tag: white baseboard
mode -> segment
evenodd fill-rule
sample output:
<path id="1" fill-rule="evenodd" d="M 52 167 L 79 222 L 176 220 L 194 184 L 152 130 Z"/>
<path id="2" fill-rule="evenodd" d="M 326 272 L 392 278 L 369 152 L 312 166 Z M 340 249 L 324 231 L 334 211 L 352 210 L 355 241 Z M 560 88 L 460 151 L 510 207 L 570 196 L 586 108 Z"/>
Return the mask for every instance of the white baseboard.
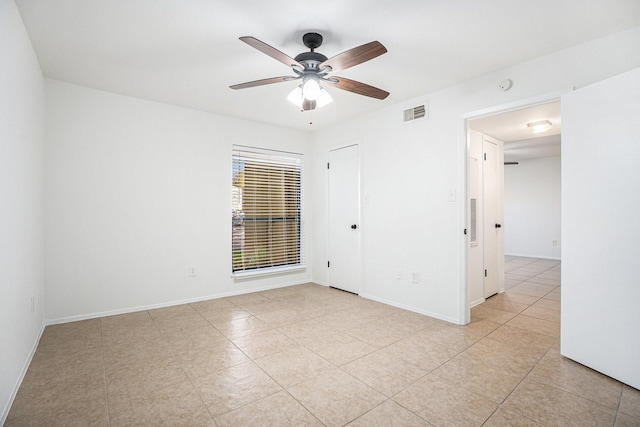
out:
<path id="1" fill-rule="evenodd" d="M 505 253 L 505 256 L 511 256 L 520 257 L 533 258 L 544 259 L 561 261 L 561 257 L 554 257 L 543 255 L 527 254 L 523 254 Z"/>
<path id="2" fill-rule="evenodd" d="M 43 321 L 40 328 L 35 341 L 25 362 L 18 378 L 11 393 L 10 397 L 6 405 L 3 409 L 0 415 L 0 426 L 4 425 L 8 416 L 13 403 L 20 387 L 23 381 L 37 348 L 42 335 L 46 326 L 46 322 Z"/>
<path id="3" fill-rule="evenodd" d="M 457 325 L 461 324 L 458 319 L 452 318 L 435 313 L 434 313 L 414 307 L 377 297 L 367 294 L 360 294 L 361 297 L 386 304 L 392 306 L 410 311 L 421 314 L 441 320 L 443 320 Z"/>
<path id="4" fill-rule="evenodd" d="M 123 308 L 99 312 L 90 313 L 65 317 L 46 319 L 46 325 L 50 325 L 59 324 L 92 319 L 123 314 L 169 307 L 174 306 L 216 299 L 233 296 L 279 288 L 305 284 L 310 282 L 307 280 L 281 284 L 258 287 L 239 291 L 235 291 L 187 299 L 171 301 L 141 306 Z"/>
<path id="5" fill-rule="evenodd" d="M 472 302 L 470 302 L 469 307 L 472 308 L 486 301 L 484 297 Z"/>

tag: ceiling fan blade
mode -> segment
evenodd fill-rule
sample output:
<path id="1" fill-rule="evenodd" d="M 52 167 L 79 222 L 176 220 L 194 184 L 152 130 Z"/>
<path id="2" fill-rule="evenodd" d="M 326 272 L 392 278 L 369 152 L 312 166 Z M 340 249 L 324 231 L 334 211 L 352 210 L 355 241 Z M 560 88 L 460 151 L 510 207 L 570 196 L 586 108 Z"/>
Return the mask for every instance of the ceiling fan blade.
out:
<path id="1" fill-rule="evenodd" d="M 244 36 L 239 39 L 244 42 L 258 50 L 290 67 L 295 66 L 300 67 L 300 69 L 304 69 L 304 66 L 294 59 L 290 57 L 282 52 L 267 44 L 253 37 L 249 36 Z"/>
<path id="2" fill-rule="evenodd" d="M 302 106 L 302 109 L 305 111 L 314 110 L 316 107 L 316 100 L 310 100 L 304 99 Z"/>
<path id="3" fill-rule="evenodd" d="M 382 44 L 377 41 L 372 41 L 372 42 L 353 48 L 328 59 L 319 65 L 319 69 L 330 66 L 333 72 L 343 70 L 354 66 L 372 59 L 387 52 L 387 49 Z"/>
<path id="4" fill-rule="evenodd" d="M 385 99 L 389 94 L 389 92 L 383 90 L 360 82 L 348 79 L 342 77 L 332 76 L 330 79 L 324 80 L 337 88 L 370 97 L 378 99 Z M 332 80 L 338 81 L 334 83 Z"/>
<path id="5" fill-rule="evenodd" d="M 283 76 L 279 77 L 276 77 L 257 80 L 234 85 L 230 86 L 231 89 L 241 89 L 259 86 L 288 81 L 295 80 L 295 77 L 287 76 Z"/>

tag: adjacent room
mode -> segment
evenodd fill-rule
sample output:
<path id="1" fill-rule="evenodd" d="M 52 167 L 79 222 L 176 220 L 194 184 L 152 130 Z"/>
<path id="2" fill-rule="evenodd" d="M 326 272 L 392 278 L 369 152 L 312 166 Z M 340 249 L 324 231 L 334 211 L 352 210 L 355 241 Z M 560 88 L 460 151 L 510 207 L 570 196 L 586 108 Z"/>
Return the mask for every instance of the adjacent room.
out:
<path id="1" fill-rule="evenodd" d="M 475 426 L 640 425 L 640 310 L 635 264 L 640 257 L 640 171 L 640 146 L 634 125 L 640 112 L 640 2 L 633 0 L 490 1 L 323 2 L 237 2 L 0 0 L 0 424 L 9 426 L 232 425 L 352 425 Z"/>

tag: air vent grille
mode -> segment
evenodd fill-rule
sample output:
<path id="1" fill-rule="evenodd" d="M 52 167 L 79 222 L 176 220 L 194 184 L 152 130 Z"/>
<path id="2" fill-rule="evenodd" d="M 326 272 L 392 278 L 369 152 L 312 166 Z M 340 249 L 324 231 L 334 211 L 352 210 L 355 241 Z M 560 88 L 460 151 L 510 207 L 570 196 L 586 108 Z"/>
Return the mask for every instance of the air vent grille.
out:
<path id="1" fill-rule="evenodd" d="M 427 118 L 428 116 L 428 110 L 427 108 L 428 104 L 424 104 L 403 111 L 403 122 L 407 122 L 415 120 Z"/>

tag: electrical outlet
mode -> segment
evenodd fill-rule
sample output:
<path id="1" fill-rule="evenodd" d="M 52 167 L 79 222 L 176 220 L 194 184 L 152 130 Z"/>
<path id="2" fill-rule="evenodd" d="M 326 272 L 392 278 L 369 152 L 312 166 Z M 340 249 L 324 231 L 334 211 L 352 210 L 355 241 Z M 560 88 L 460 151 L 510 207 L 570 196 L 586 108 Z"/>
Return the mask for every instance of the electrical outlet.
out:
<path id="1" fill-rule="evenodd" d="M 196 272 L 196 268 L 194 267 L 190 267 L 189 270 L 189 277 L 195 277 L 197 276 Z"/>
<path id="2" fill-rule="evenodd" d="M 412 283 L 416 284 L 419 283 L 419 273 L 417 272 L 412 272 L 411 275 Z"/>

